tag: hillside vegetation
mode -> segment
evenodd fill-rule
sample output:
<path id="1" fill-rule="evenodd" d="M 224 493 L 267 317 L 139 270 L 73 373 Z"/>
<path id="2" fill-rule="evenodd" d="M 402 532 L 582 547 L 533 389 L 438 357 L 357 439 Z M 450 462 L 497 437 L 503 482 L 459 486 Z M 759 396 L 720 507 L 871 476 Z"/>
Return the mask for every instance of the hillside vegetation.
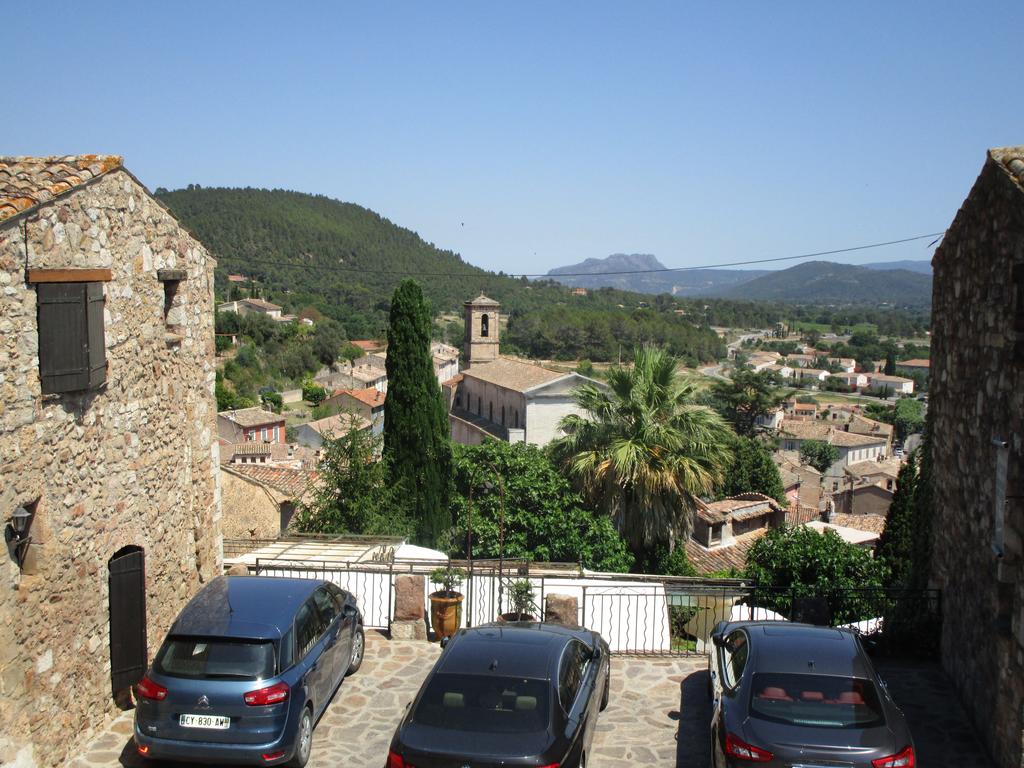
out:
<path id="1" fill-rule="evenodd" d="M 820 261 L 815 261 L 797 265 L 784 270 L 769 273 L 724 291 L 719 295 L 753 300 L 818 303 L 887 305 L 903 307 L 927 306 L 931 300 L 931 276 L 902 269 L 884 270 Z"/>
<path id="2" fill-rule="evenodd" d="M 435 313 L 461 313 L 462 303 L 482 292 L 501 302 L 509 322 L 503 348 L 533 357 L 612 359 L 621 344 L 628 349 L 637 342 L 657 341 L 690 362 L 707 361 L 724 354 L 724 345 L 705 324 L 711 318 L 703 308 L 678 315 L 674 310 L 683 306 L 666 297 L 648 304 L 652 297 L 606 288 L 584 297 L 572 296 L 566 287 L 550 281 L 531 282 L 473 267 L 453 252 L 439 248 L 367 208 L 318 196 L 281 190 L 218 188 L 191 187 L 175 191 L 157 190 L 157 196 L 217 256 L 216 289 L 224 301 L 232 295 L 226 275 L 237 273 L 256 280 L 260 295 L 294 313 L 312 308 L 338 323 L 346 338 L 383 337 L 393 289 L 405 276 L 417 279 Z M 722 303 L 721 321 L 741 318 L 752 325 L 778 316 L 778 310 L 733 302 Z"/>

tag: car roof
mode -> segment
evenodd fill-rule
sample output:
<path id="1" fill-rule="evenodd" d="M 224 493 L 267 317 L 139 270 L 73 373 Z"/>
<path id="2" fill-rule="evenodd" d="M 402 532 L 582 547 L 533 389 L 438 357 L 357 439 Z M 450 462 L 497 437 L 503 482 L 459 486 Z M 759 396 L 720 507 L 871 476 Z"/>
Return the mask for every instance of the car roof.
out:
<path id="1" fill-rule="evenodd" d="M 504 677 L 516 677 L 549 680 L 557 676 L 557 665 L 565 646 L 575 639 L 588 643 L 580 632 L 554 625 L 530 622 L 491 623 L 478 627 L 460 630 L 438 661 L 437 673 L 493 675 Z"/>
<path id="2" fill-rule="evenodd" d="M 278 639 L 292 625 L 293 617 L 302 604 L 325 581 L 312 579 L 247 576 L 220 576 L 213 580 L 190 600 L 171 627 L 170 634 L 257 639 Z"/>
<path id="3" fill-rule="evenodd" d="M 829 627 L 776 621 L 739 623 L 730 625 L 727 631 L 742 627 L 749 634 L 751 650 L 749 663 L 755 673 L 759 671 L 781 673 L 835 675 L 857 677 L 872 677 L 871 668 L 853 632 Z"/>

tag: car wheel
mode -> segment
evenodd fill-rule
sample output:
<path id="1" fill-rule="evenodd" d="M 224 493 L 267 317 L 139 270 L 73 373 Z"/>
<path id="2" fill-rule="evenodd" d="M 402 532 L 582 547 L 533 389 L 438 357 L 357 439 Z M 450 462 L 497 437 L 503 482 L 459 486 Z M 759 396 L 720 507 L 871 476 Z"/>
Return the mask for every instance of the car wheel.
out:
<path id="1" fill-rule="evenodd" d="M 304 768 L 309 760 L 311 751 L 313 732 L 313 718 L 311 709 L 307 706 L 303 711 L 299 724 L 297 734 L 295 752 L 293 757 L 288 764 L 289 768 Z"/>
<path id="2" fill-rule="evenodd" d="M 605 684 L 600 705 L 600 711 L 604 711 L 608 706 L 610 695 L 610 664 L 607 673 L 606 672 Z"/>
<path id="3" fill-rule="evenodd" d="M 352 647 L 349 667 L 345 675 L 350 675 L 356 672 L 360 667 L 364 657 L 365 651 L 365 634 L 362 626 L 358 624 L 352 640 Z"/>

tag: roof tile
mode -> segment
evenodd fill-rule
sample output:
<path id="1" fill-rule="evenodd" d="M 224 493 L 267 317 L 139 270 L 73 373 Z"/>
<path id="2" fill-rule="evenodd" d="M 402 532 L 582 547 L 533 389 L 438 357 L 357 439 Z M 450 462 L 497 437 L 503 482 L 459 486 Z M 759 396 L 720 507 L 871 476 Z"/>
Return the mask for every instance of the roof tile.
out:
<path id="1" fill-rule="evenodd" d="M 121 166 L 123 161 L 120 156 L 108 155 L 81 155 L 75 156 L 30 157 L 26 156 L 0 156 L 0 221 L 10 218 L 25 210 L 53 199 L 57 196 Z"/>

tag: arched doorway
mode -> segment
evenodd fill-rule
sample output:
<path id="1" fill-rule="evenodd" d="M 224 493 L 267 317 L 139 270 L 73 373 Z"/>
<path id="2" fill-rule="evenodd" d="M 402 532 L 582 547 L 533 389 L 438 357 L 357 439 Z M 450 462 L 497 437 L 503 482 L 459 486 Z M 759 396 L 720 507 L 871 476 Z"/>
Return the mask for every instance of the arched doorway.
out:
<path id="1" fill-rule="evenodd" d="M 121 701 L 125 691 L 140 680 L 145 673 L 148 660 L 146 626 L 145 577 L 145 551 L 139 546 L 127 546 L 115 553 L 108 563 L 111 680 L 112 692 L 115 700 Z"/>

